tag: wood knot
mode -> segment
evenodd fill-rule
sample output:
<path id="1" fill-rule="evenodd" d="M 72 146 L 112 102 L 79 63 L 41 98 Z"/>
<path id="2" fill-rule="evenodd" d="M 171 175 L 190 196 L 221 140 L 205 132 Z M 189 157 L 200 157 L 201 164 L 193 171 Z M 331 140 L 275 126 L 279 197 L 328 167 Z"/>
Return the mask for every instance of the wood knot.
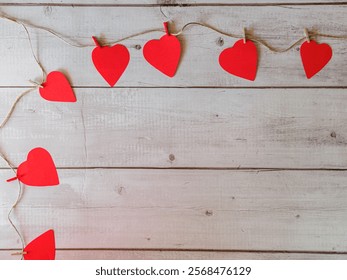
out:
<path id="1" fill-rule="evenodd" d="M 120 186 L 117 190 L 118 194 L 121 195 L 125 194 L 125 188 L 122 186 Z"/>
<path id="2" fill-rule="evenodd" d="M 223 46 L 224 45 L 224 41 L 223 38 L 219 37 L 216 42 L 218 44 L 216 45 Z"/>
<path id="3" fill-rule="evenodd" d="M 211 210 L 206 210 L 205 213 L 206 216 L 212 216 L 213 215 L 213 211 Z"/>

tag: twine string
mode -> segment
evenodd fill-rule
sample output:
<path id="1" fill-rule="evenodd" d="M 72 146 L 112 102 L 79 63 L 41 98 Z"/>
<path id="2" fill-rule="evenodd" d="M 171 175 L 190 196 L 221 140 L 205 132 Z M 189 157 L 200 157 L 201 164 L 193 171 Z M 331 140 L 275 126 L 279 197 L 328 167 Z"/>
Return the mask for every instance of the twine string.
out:
<path id="1" fill-rule="evenodd" d="M 25 91 L 19 95 L 17 97 L 13 103 L 10 109 L 4 119 L 0 125 L 0 129 L 2 129 L 6 124 L 10 118 L 17 104 L 21 99 L 24 96 L 30 92 L 31 92 L 38 88 L 36 86 L 35 88 L 31 88 Z"/>
<path id="2" fill-rule="evenodd" d="M 6 19 L 21 25 L 28 27 L 45 31 L 49 33 L 57 38 L 61 40 L 68 45 L 74 47 L 82 48 L 89 47 L 95 47 L 95 44 L 84 44 L 68 39 L 63 35 L 49 28 L 40 26 L 17 19 L 6 14 L 0 14 L 0 18 Z M 225 32 L 218 29 L 210 25 L 204 23 L 196 22 L 187 22 L 177 33 L 169 33 L 174 36 L 178 36 L 182 34 L 190 26 L 201 26 L 211 30 L 225 36 L 237 39 L 243 39 L 243 35 L 239 35 Z M 305 37 L 301 38 L 288 47 L 283 49 L 279 49 L 272 46 L 264 40 L 257 37 L 251 35 L 247 35 L 247 38 L 262 45 L 272 52 L 277 53 L 281 53 L 286 52 L 290 50 L 302 42 L 307 38 Z M 162 29 L 152 29 L 146 31 L 140 32 L 123 38 L 103 44 L 105 46 L 110 46 L 123 41 L 143 35 L 156 32 L 166 32 Z M 347 39 L 347 35 L 335 35 L 319 33 L 314 32 L 309 34 L 312 37 L 321 37 L 339 39 Z"/>
<path id="3" fill-rule="evenodd" d="M 328 34 L 318 33 L 314 33 L 309 35 L 316 37 L 318 37 L 316 36 L 321 37 L 329 38 L 340 39 L 347 39 L 347 35 L 334 35 Z"/>
<path id="4" fill-rule="evenodd" d="M 31 38 L 30 34 L 27 28 L 24 24 L 21 24 L 25 31 L 29 42 L 31 53 L 37 64 L 40 68 L 42 72 L 42 80 L 41 84 L 44 83 L 44 82 L 46 78 L 46 72 L 44 68 L 38 58 L 35 54 L 35 52 L 34 52 Z"/>
<path id="5" fill-rule="evenodd" d="M 23 255 L 25 254 L 24 250 L 25 244 L 24 239 L 20 232 L 14 223 L 11 218 L 11 215 L 15 208 L 17 206 L 21 199 L 23 195 L 23 188 L 21 183 L 18 179 L 18 194 L 16 199 L 8 213 L 7 218 L 10 224 L 15 231 L 19 238 L 21 242 L 21 252 L 15 254 L 19 254 L 21 255 L 21 259 L 23 259 Z M 1 152 L 0 151 L 0 156 L 6 163 L 12 171 L 13 171 L 16 176 L 17 174 L 15 167 L 5 155 Z"/>
<path id="6" fill-rule="evenodd" d="M 244 39 L 244 34 L 242 35 L 238 35 L 222 31 L 214 27 L 207 24 L 196 22 L 190 22 L 186 24 L 185 24 L 180 31 L 176 33 L 172 33 L 171 35 L 178 36 L 182 34 L 186 28 L 187 28 L 192 25 L 195 25 L 204 27 L 214 31 L 220 34 L 231 38 L 240 39 Z M 305 38 L 306 37 L 303 37 L 299 39 L 291 45 L 288 47 L 284 49 L 279 49 L 272 46 L 270 44 L 263 40 L 254 36 L 250 35 L 247 34 L 247 39 L 251 40 L 260 44 L 267 48 L 269 50 L 275 53 L 283 53 L 288 51 L 295 47 L 297 45 L 301 43 Z M 334 38 L 342 38 L 344 37 L 336 36 L 334 34 Z"/>

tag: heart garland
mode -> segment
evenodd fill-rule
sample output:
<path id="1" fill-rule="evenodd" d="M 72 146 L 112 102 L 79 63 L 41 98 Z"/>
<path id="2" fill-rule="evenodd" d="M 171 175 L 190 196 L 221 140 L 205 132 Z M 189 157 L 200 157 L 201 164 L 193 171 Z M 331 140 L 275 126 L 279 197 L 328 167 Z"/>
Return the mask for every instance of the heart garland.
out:
<path id="1" fill-rule="evenodd" d="M 74 93 L 69 82 L 63 73 L 62 73 L 58 71 L 53 71 L 48 74 L 45 82 L 40 86 L 39 91 L 41 97 L 49 101 L 66 102 L 76 102 L 76 98 Z"/>
<path id="2" fill-rule="evenodd" d="M 111 47 L 107 46 L 101 46 L 97 40 L 96 37 L 92 37 L 95 43 L 96 47 L 92 53 L 92 60 L 96 69 L 111 87 L 115 85 L 122 75 L 126 69 L 129 63 L 130 59 L 130 55 L 128 49 L 124 45 L 118 44 Z"/>
<path id="3" fill-rule="evenodd" d="M 22 163 L 18 166 L 17 172 L 17 176 L 13 178 L 7 180 L 8 183 L 17 179 L 24 184 L 28 186 L 35 186 L 39 187 L 48 186 L 54 186 L 59 185 L 59 180 L 57 172 L 56 167 L 51 156 L 48 151 L 42 148 L 38 147 L 33 149 L 28 153 L 27 160 Z"/>
<path id="4" fill-rule="evenodd" d="M 180 42 L 175 35 L 170 34 L 168 28 L 168 22 L 164 22 L 165 35 L 158 39 L 154 39 L 147 42 L 143 48 L 143 55 L 146 61 L 155 68 L 167 76 L 171 78 L 175 76 L 180 61 L 181 53 L 181 47 Z M 254 81 L 256 77 L 258 64 L 258 55 L 257 48 L 252 40 L 247 40 L 244 33 L 244 39 L 239 40 L 231 47 L 223 50 L 219 56 L 219 65 L 228 73 L 247 80 Z M 96 45 L 92 53 L 92 60 L 97 70 L 112 88 L 115 85 L 127 67 L 130 60 L 130 56 L 129 52 L 125 46 L 118 44 L 111 47 L 101 47 L 96 38 L 92 37 Z M 302 62 L 306 76 L 309 79 L 322 70 L 332 57 L 332 50 L 330 46 L 326 44 L 317 44 L 315 41 L 309 40 L 301 45 L 300 51 Z"/>
<path id="5" fill-rule="evenodd" d="M 258 57 L 256 45 L 250 40 L 240 39 L 233 46 L 222 51 L 219 57 L 219 64 L 225 71 L 233 75 L 252 81 L 254 81 L 256 77 Z M 323 69 L 332 58 L 332 48 L 327 44 L 319 44 L 312 40 L 302 43 L 300 50 L 301 58 L 304 70 L 307 78 L 311 78 Z"/>
<path id="6" fill-rule="evenodd" d="M 24 248 L 23 252 L 23 256 L 24 260 L 54 260 L 55 258 L 55 239 L 54 232 L 52 229 L 45 232 L 36 238 L 32 241 Z"/>
<path id="7" fill-rule="evenodd" d="M 169 77 L 174 77 L 180 60 L 181 53 L 181 49 L 180 42 L 176 36 L 170 34 L 168 30 L 168 22 L 164 22 L 164 26 L 166 34 L 158 40 L 154 39 L 147 42 L 144 46 L 143 51 L 143 55 L 147 62 L 155 68 L 161 72 Z"/>
<path id="8" fill-rule="evenodd" d="M 59 184 L 59 180 L 56 168 L 52 158 L 48 151 L 39 147 L 31 150 L 27 156 L 27 160 L 20 164 L 17 169 L 17 176 L 6 181 L 10 182 L 17 179 L 24 184 L 28 186 L 35 186 L 39 187 L 46 186 L 54 186 Z M 42 234 L 27 245 L 21 254 L 25 260 L 55 260 L 55 245 L 54 230 L 49 230 Z"/>

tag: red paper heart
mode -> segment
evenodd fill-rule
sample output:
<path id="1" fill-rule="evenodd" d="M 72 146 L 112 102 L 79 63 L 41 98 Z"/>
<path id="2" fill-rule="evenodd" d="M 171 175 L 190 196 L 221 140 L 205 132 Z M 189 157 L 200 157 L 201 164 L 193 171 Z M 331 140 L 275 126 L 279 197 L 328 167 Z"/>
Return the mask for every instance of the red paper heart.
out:
<path id="1" fill-rule="evenodd" d="M 67 79 L 64 75 L 64 74 L 58 71 L 53 71 L 48 74 L 46 81 L 42 84 L 43 88 L 39 88 L 39 92 L 42 98 L 43 98 L 49 101 L 68 102 L 76 102 L 76 98 L 68 80 Z"/>
<path id="2" fill-rule="evenodd" d="M 97 41 L 95 37 L 93 37 L 94 41 L 97 46 L 92 53 L 92 58 L 94 65 L 98 71 L 111 87 L 113 87 L 119 79 L 127 67 L 130 60 L 130 55 L 128 49 L 124 45 L 118 44 L 111 47 L 106 46 L 102 47 Z"/>
<path id="3" fill-rule="evenodd" d="M 28 154 L 27 161 L 20 164 L 17 170 L 17 177 L 6 180 L 9 182 L 18 179 L 23 183 L 28 186 L 54 186 L 59 184 L 59 180 L 56 168 L 52 158 L 48 151 L 42 148 L 36 148 L 31 150 Z"/>
<path id="4" fill-rule="evenodd" d="M 24 249 L 25 254 L 23 256 L 25 260 L 54 260 L 55 258 L 55 242 L 54 231 L 52 230 L 48 230 L 29 243 Z"/>
<path id="5" fill-rule="evenodd" d="M 219 63 L 224 70 L 233 75 L 249 80 L 254 81 L 256 77 L 258 58 L 257 50 L 256 45 L 251 41 L 247 39 L 246 44 L 243 39 L 236 41 L 233 46 L 222 51 L 219 57 Z"/>
<path id="6" fill-rule="evenodd" d="M 322 70 L 332 57 L 332 51 L 331 47 L 327 44 L 319 44 L 313 40 L 310 40 L 310 42 L 305 41 L 301 46 L 300 51 L 302 61 L 305 73 L 307 78 L 309 79 Z"/>
<path id="7" fill-rule="evenodd" d="M 159 40 L 150 40 L 144 45 L 143 52 L 144 57 L 147 61 L 147 62 L 167 76 L 172 77 L 175 75 L 179 63 L 181 51 L 180 43 L 176 36 L 166 34 L 166 35 L 162 36 Z"/>

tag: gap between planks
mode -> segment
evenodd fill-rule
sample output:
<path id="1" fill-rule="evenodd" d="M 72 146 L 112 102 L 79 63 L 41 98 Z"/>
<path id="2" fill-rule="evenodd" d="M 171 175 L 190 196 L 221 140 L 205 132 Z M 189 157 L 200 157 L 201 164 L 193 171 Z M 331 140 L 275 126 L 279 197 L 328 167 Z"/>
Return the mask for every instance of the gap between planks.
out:
<path id="1" fill-rule="evenodd" d="M 56 248 L 56 251 L 130 251 L 153 252 L 159 252 L 163 251 L 172 252 L 205 252 L 228 253 L 253 253 L 276 254 L 282 253 L 291 254 L 316 254 L 343 255 L 347 254 L 347 250 L 346 252 L 340 251 L 342 252 L 330 251 L 310 251 L 288 250 L 234 250 L 212 249 L 183 249 L 161 248 L 145 248 L 147 249 L 139 248 Z M 0 251 L 18 251 L 18 248 L 10 248 L 4 249 L 0 248 Z"/>
<path id="2" fill-rule="evenodd" d="M 242 6 L 248 7 L 256 6 L 254 7 L 261 6 L 328 6 L 347 5 L 347 2 L 337 2 L 333 3 L 329 2 L 324 3 L 320 2 L 305 2 L 301 3 L 293 2 L 278 3 L 274 2 L 269 2 L 267 3 L 197 3 L 187 4 L 189 3 L 181 4 L 178 3 L 174 4 L 85 4 L 63 3 L 0 3 L 0 7 L 3 6 L 44 6 L 73 7 L 121 7 L 119 8 L 126 7 L 179 7 L 225 7 Z"/>
<path id="3" fill-rule="evenodd" d="M 61 170 L 198 170 L 205 171 L 203 170 L 210 171 L 240 171 L 267 172 L 290 171 L 302 171 L 304 172 L 309 171 L 313 172 L 328 171 L 334 172 L 338 171 L 342 172 L 346 172 L 347 168 L 287 168 L 272 168 L 246 167 L 245 168 L 239 167 L 229 167 L 224 168 L 220 167 L 164 167 L 141 167 L 143 166 L 135 167 L 124 167 L 120 166 L 116 167 L 102 166 L 82 166 L 80 167 L 56 167 L 56 169 Z M 11 170 L 11 168 L 7 167 L 0 167 L 0 170 Z M 17 170 L 17 167 L 12 168 Z"/>
<path id="4" fill-rule="evenodd" d="M 347 89 L 347 86 L 119 86 L 115 87 L 103 86 L 71 86 L 72 88 L 77 89 L 111 89 L 109 90 L 116 89 Z M 31 89 L 27 86 L 12 86 L 0 85 L 0 89 Z"/>

